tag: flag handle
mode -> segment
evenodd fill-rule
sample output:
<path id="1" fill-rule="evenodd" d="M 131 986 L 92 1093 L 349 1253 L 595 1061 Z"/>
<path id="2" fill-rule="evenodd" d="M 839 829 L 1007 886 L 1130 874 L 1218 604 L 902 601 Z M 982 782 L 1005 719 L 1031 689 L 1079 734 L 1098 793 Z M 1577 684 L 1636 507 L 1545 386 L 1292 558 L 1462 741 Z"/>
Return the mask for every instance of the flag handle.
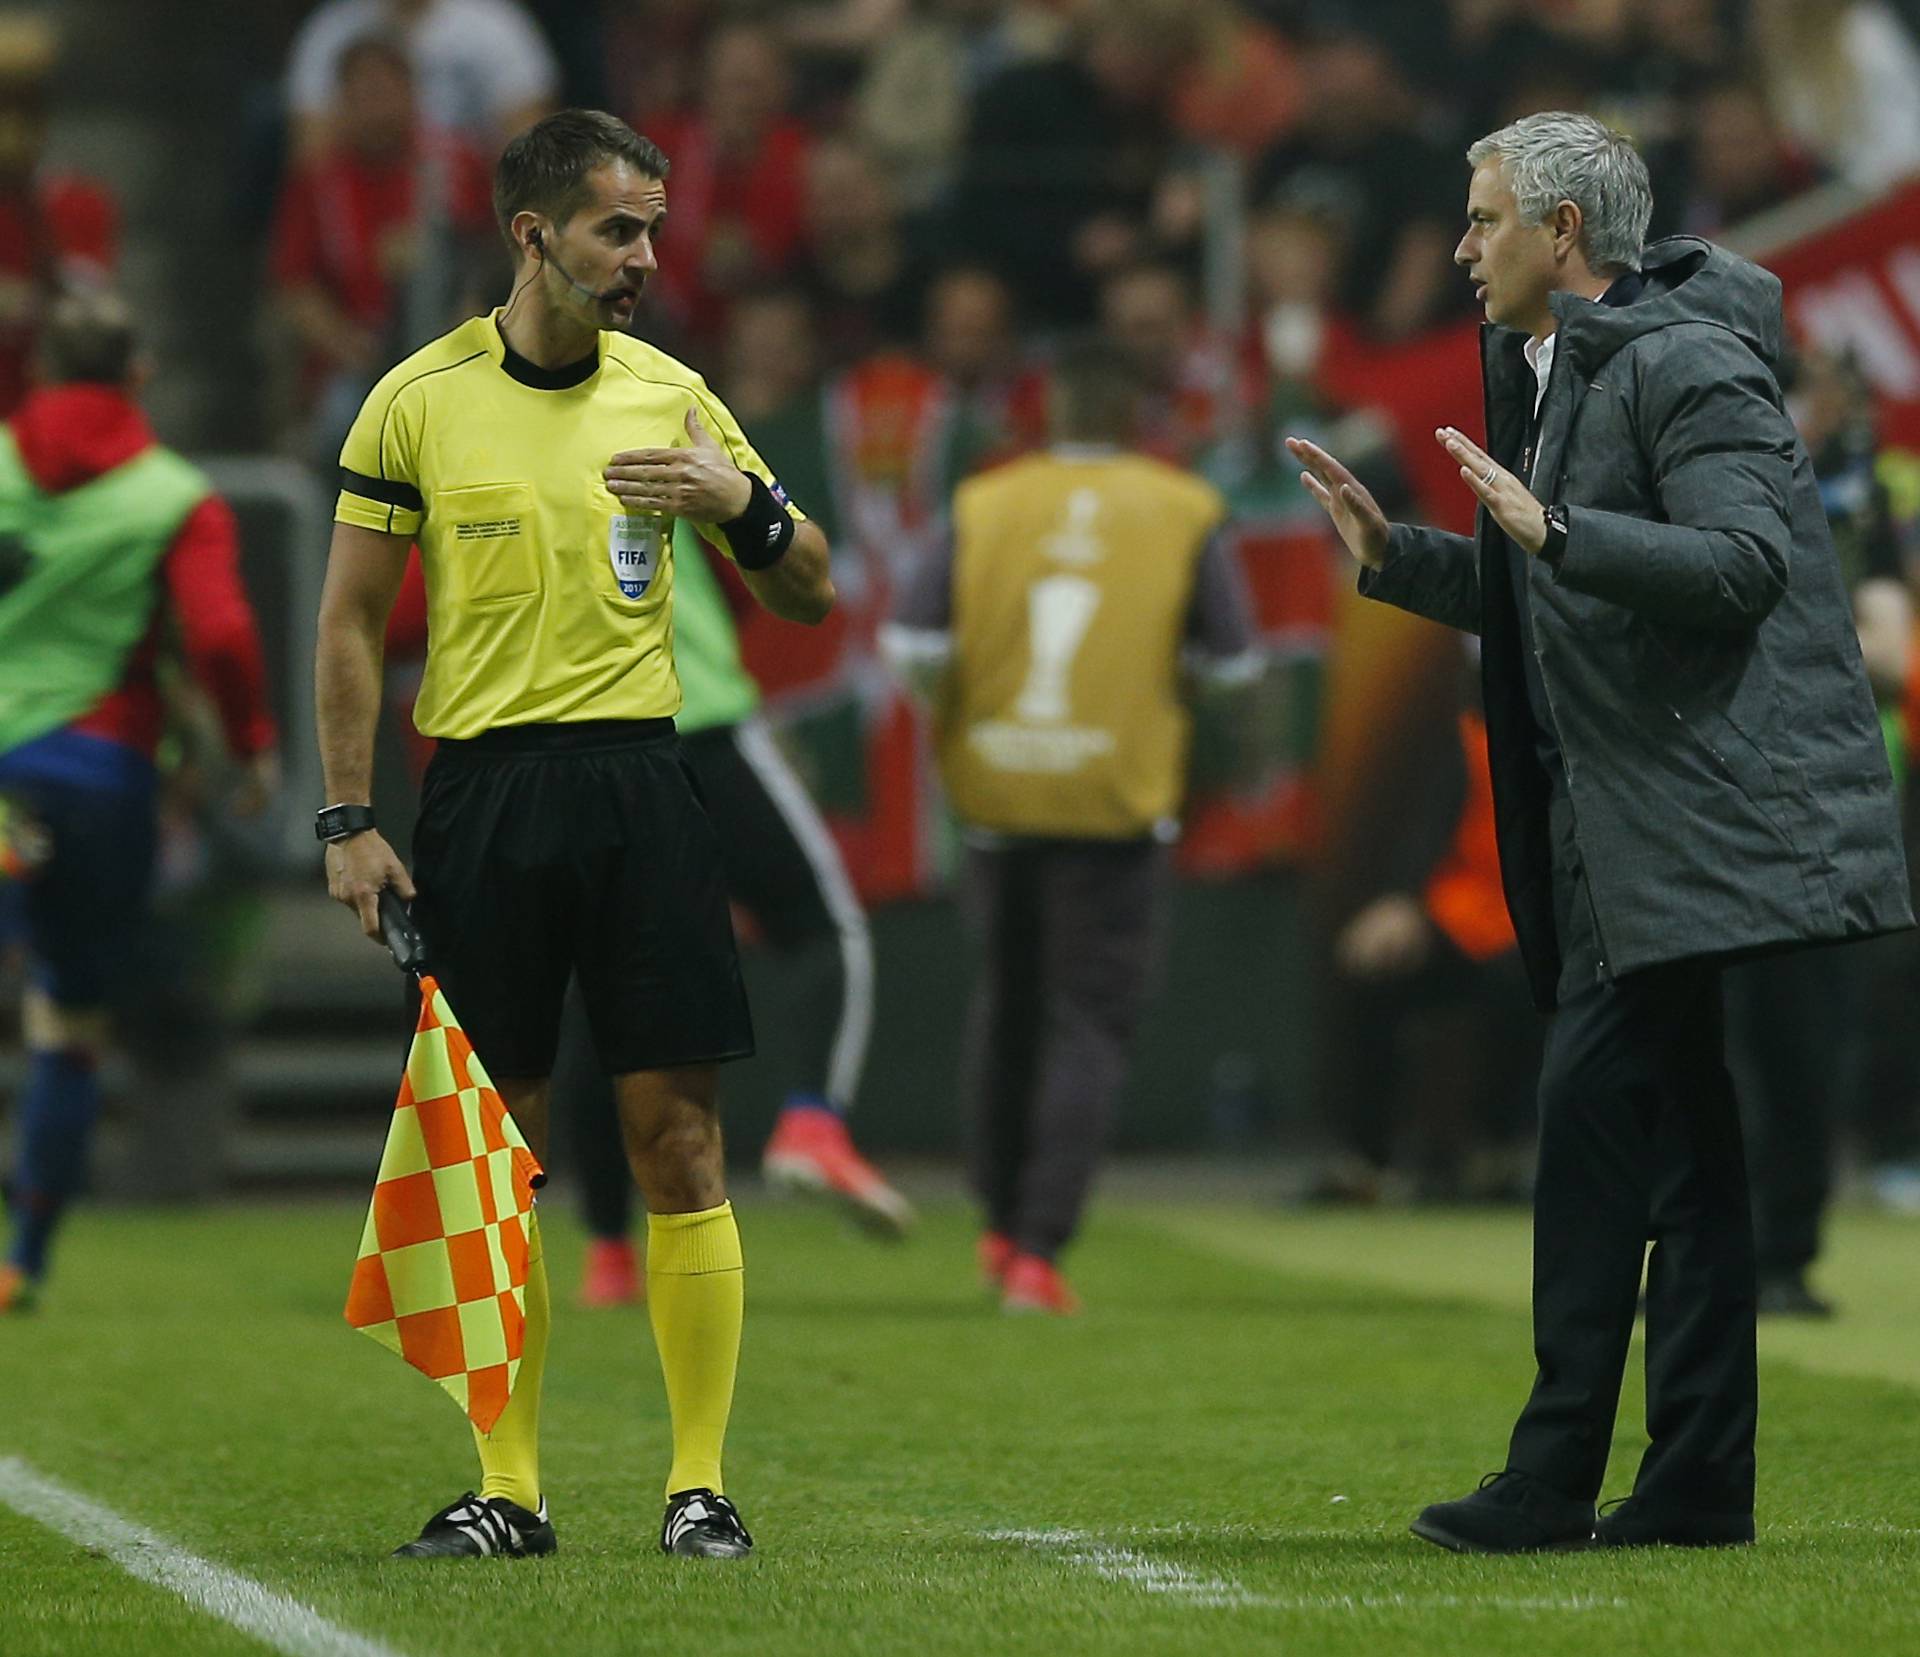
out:
<path id="1" fill-rule="evenodd" d="M 383 939 L 398 968 L 417 978 L 427 966 L 427 952 L 424 939 L 411 917 L 407 905 L 390 885 L 380 890 L 379 910 Z"/>

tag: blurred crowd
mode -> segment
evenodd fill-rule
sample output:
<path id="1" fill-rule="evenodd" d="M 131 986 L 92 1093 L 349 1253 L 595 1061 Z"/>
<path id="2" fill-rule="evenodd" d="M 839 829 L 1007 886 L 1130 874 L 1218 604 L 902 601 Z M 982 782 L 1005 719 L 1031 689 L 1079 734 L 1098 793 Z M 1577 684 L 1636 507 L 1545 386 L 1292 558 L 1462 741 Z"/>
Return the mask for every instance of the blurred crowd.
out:
<path id="1" fill-rule="evenodd" d="M 1637 137 L 1654 175 L 1654 234 L 1724 235 L 1829 184 L 1871 194 L 1920 171 L 1920 0 L 544 0 L 323 0 L 293 19 L 272 107 L 245 144 L 266 293 L 260 359 L 279 388 L 270 441 L 329 475 L 347 421 L 384 368 L 461 317 L 503 299 L 507 264 L 488 198 L 490 164 L 508 137 L 547 110 L 580 103 L 619 112 L 670 156 L 669 225 L 640 330 L 711 378 L 791 489 L 853 561 L 840 579 L 853 613 L 875 621 L 968 472 L 1042 442 L 1047 363 L 1058 341 L 1091 330 L 1119 348 L 1146 392 L 1142 446 L 1217 482 L 1244 521 L 1310 517 L 1276 440 L 1280 431 L 1334 427 L 1390 511 L 1420 510 L 1419 489 L 1354 364 L 1417 364 L 1419 342 L 1473 322 L 1470 287 L 1454 268 L 1469 140 L 1543 107 L 1588 110 Z M 1857 364 L 1811 355 L 1791 388 L 1860 597 L 1897 763 L 1919 711 L 1907 594 L 1920 570 L 1920 462 L 1885 452 Z M 19 399 L 35 316 L 57 288 L 108 280 L 118 257 L 114 204 L 102 186 L 41 165 L 55 40 L 44 23 L 0 21 L 0 413 Z M 1369 997 L 1427 967 L 1445 937 L 1447 973 L 1413 997 L 1415 1026 L 1501 950 L 1459 910 L 1472 879 L 1458 821 L 1422 827 L 1397 884 L 1344 916 L 1328 958 Z M 1912 951 L 1895 945 L 1853 998 L 1864 1024 L 1848 1063 L 1868 1066 L 1898 1114 L 1859 1124 L 1898 1194 L 1920 1208 L 1919 1142 L 1920 1067 L 1895 1011 L 1920 985 Z M 1389 1095 L 1417 1096 L 1467 1027 L 1366 1055 L 1374 1102 L 1355 1153 L 1375 1171 L 1405 1154 Z M 1496 1148 L 1525 1130 L 1500 1065 L 1491 1104 L 1449 1094 L 1419 1136 Z M 1453 1151 L 1446 1168 L 1421 1168 L 1439 1194 L 1510 1182 L 1513 1158 L 1476 1183 Z M 1442 797 L 1474 802 L 1470 730 L 1466 773 Z M 1270 634 L 1287 622 L 1255 573 Z"/>
<path id="2" fill-rule="evenodd" d="M 1337 399 L 1325 367 L 1347 347 L 1405 341 L 1471 315 L 1471 294 L 1452 266 L 1467 141 L 1544 106 L 1586 109 L 1635 134 L 1655 174 L 1655 233 L 1719 234 L 1828 181 L 1874 190 L 1920 167 L 1920 0 L 599 0 L 323 0 L 292 21 L 280 86 L 243 148 L 273 303 L 262 362 L 282 392 L 275 422 L 286 445 L 329 465 L 346 416 L 384 365 L 500 294 L 506 266 L 487 196 L 488 167 L 506 138 L 544 111 L 570 102 L 612 108 L 661 145 L 673 162 L 670 236 L 643 330 L 715 380 L 802 392 L 850 379 L 884 358 L 883 401 L 896 421 L 938 393 L 967 429 L 948 455 L 888 454 L 881 464 L 921 469 L 936 497 L 961 468 L 1034 441 L 1032 372 L 1061 333 L 1095 326 L 1122 345 L 1156 388 L 1153 447 L 1229 480 L 1258 464 L 1276 404 Z M 114 261 L 112 205 L 97 185 L 37 172 L 48 48 L 0 39 L 0 329 L 18 333 L 36 284 L 103 274 Z M 826 458 L 862 475 L 876 434 L 858 430 Z M 7 344 L 0 339 L 0 402 L 18 397 Z"/>
<path id="3" fill-rule="evenodd" d="M 1894 0 L 1377 0 L 1356 4 L 1277 0 L 840 0 L 802 6 L 653 0 L 579 8 L 557 42 L 514 0 L 328 0 L 299 29 L 287 71 L 288 162 L 273 229 L 272 278 L 319 378 L 390 359 L 490 277 L 484 165 L 516 126 L 561 101 L 605 103 L 661 144 L 674 163 L 671 240 L 648 328 L 701 368 L 719 369 L 739 304 L 777 289 L 808 315 L 824 374 L 885 350 L 938 354 L 929 302 L 941 275 L 964 269 L 1001 281 L 1011 330 L 1026 340 L 1099 321 L 1150 351 L 1165 346 L 1122 279 L 1148 268 L 1163 273 L 1190 353 L 1204 324 L 1268 323 L 1252 340 L 1221 342 L 1254 380 L 1275 354 L 1290 368 L 1302 353 L 1303 307 L 1379 340 L 1401 339 L 1469 312 L 1469 295 L 1451 267 L 1464 145 L 1480 133 L 1539 107 L 1586 108 L 1637 135 L 1655 170 L 1655 230 L 1715 234 L 1829 178 L 1871 190 L 1920 166 L 1920 53 Z M 1243 400 L 1250 388 L 1200 362 L 1179 365 L 1200 402 Z M 1171 438 L 1200 449 L 1229 411 L 1199 408 Z M 1221 220 L 1244 216 L 1242 269 L 1219 269 Z"/>

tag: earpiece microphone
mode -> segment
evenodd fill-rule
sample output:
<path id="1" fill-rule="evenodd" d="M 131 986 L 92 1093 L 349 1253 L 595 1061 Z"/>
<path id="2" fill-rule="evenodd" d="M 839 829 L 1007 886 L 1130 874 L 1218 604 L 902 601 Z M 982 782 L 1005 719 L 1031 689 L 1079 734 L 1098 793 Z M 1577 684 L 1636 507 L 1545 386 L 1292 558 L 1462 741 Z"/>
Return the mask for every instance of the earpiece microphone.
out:
<path id="1" fill-rule="evenodd" d="M 529 245 L 545 263 L 550 264 L 576 292 L 597 303 L 609 302 L 633 291 L 625 283 L 602 292 L 577 281 L 544 245 L 543 232 L 537 227 L 529 232 Z"/>

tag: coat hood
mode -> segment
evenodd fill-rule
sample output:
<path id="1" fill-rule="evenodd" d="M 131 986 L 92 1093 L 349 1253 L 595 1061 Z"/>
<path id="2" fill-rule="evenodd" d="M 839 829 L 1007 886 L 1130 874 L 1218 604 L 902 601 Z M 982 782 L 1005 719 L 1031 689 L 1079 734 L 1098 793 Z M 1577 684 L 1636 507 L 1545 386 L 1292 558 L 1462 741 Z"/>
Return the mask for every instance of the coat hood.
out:
<path id="1" fill-rule="evenodd" d="M 9 421 L 23 462 L 39 488 L 49 493 L 64 493 L 120 466 L 153 444 L 155 438 L 139 407 L 119 389 L 91 384 L 70 384 L 34 390 Z"/>
<path id="2" fill-rule="evenodd" d="M 1681 236 L 1658 241 L 1644 249 L 1641 271 L 1644 285 L 1636 298 L 1623 305 L 1602 305 L 1573 294 L 1552 294 L 1549 304 L 1560 323 L 1561 349 L 1570 347 L 1590 372 L 1627 344 L 1649 333 L 1684 323 L 1710 323 L 1730 330 L 1777 374 L 1785 340 L 1781 283 L 1771 272 L 1700 238 Z"/>

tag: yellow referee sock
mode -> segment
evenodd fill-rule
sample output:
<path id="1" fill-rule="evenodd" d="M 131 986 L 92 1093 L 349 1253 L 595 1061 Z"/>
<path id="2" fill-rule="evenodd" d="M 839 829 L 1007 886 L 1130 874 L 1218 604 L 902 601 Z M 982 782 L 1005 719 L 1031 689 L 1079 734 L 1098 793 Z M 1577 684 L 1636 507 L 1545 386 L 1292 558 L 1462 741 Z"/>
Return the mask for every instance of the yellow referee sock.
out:
<path id="1" fill-rule="evenodd" d="M 511 1397 L 489 1436 L 473 1431 L 483 1473 L 481 1497 L 505 1497 L 531 1512 L 538 1512 L 541 1495 L 538 1454 L 540 1395 L 550 1329 L 548 1282 L 537 1215 L 529 1215 L 526 1295 L 526 1321 L 521 1362 Z"/>
<path id="2" fill-rule="evenodd" d="M 647 1268 L 649 1310 L 663 1372 L 671 1420 L 674 1454 L 666 1493 L 702 1487 L 722 1492 L 722 1449 L 732 1401 L 743 1320 L 743 1262 L 739 1236 L 730 1202 L 688 1214 L 649 1214 Z"/>

